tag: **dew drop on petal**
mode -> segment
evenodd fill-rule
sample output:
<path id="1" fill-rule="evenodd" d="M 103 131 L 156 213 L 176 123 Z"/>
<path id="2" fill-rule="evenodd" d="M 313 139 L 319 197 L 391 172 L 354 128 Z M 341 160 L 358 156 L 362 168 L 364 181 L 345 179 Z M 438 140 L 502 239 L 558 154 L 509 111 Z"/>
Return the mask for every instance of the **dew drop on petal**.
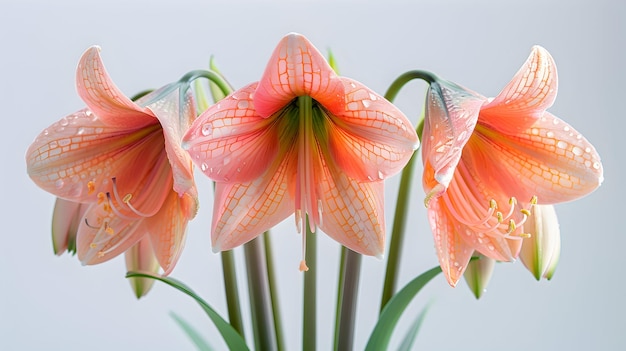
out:
<path id="1" fill-rule="evenodd" d="M 61 119 L 59 123 L 62 126 L 67 126 L 69 123 L 68 119 L 65 117 Z"/>
<path id="2" fill-rule="evenodd" d="M 591 153 L 591 148 L 590 147 L 586 147 L 585 150 L 585 152 L 589 153 L 590 151 Z"/>
<path id="3" fill-rule="evenodd" d="M 575 155 L 580 156 L 583 154 L 583 150 L 579 147 L 575 146 L 572 149 L 572 151 Z"/>
<path id="4" fill-rule="evenodd" d="M 593 164 L 593 168 L 597 170 L 600 169 L 600 164 L 598 162 L 594 162 Z"/>
<path id="5" fill-rule="evenodd" d="M 369 96 L 372 101 L 376 101 L 377 99 L 376 95 L 372 93 L 370 93 Z"/>
<path id="6" fill-rule="evenodd" d="M 363 103 L 364 108 L 369 108 L 370 104 L 371 106 L 371 101 L 369 100 L 362 100 L 362 105 Z"/>
<path id="7" fill-rule="evenodd" d="M 531 130 L 531 134 L 534 135 L 538 135 L 539 133 L 539 132 L 538 128 L 532 128 Z"/>
<path id="8" fill-rule="evenodd" d="M 563 141 L 558 141 L 557 143 L 557 147 L 563 149 L 565 149 L 567 147 L 567 143 Z"/>
<path id="9" fill-rule="evenodd" d="M 208 165 L 206 163 L 202 163 L 201 165 L 201 169 L 203 172 L 207 170 L 208 169 Z"/>
<path id="10" fill-rule="evenodd" d="M 63 187 L 64 185 L 64 181 L 62 179 L 58 179 L 55 183 L 56 188 L 59 189 Z"/>
<path id="11" fill-rule="evenodd" d="M 79 135 L 80 135 L 84 134 L 85 130 L 85 128 L 83 127 L 79 127 L 77 130 L 76 134 Z"/>
<path id="12" fill-rule="evenodd" d="M 202 125 L 201 131 L 202 135 L 207 136 L 209 136 L 212 132 L 213 130 L 212 123 L 205 123 L 207 124 Z"/>
<path id="13" fill-rule="evenodd" d="M 547 137 L 550 138 L 554 138 L 554 132 L 550 131 L 549 130 L 546 134 Z"/>
<path id="14" fill-rule="evenodd" d="M 565 133 L 566 132 L 570 131 L 570 127 L 569 126 L 565 126 L 564 129 Z"/>
<path id="15" fill-rule="evenodd" d="M 378 178 L 382 180 L 383 178 L 384 180 L 384 176 L 383 173 L 379 170 L 378 173 Z"/>

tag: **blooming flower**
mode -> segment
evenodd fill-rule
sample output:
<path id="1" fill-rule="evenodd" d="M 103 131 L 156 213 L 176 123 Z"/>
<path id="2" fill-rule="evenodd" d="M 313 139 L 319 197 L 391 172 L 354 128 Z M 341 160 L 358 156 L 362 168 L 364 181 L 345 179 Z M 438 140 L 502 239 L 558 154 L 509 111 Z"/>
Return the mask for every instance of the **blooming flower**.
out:
<path id="1" fill-rule="evenodd" d="M 538 281 L 543 277 L 551 279 L 559 259 L 560 249 L 560 231 L 557 216 L 553 205 L 539 205 L 534 208 L 532 213 L 524 224 L 524 231 L 530 234 L 530 238 L 524 238 L 519 256 L 523 264 L 533 275 Z"/>
<path id="2" fill-rule="evenodd" d="M 53 234 L 56 254 L 64 251 L 75 235 L 78 258 L 84 264 L 96 264 L 110 259 L 148 238 L 155 256 L 166 274 L 172 270 L 183 247 L 186 225 L 195 215 L 197 207 L 197 194 L 192 173 L 192 164 L 187 154 L 179 146 L 182 133 L 191 123 L 196 114 L 193 105 L 178 84 L 170 85 L 149 94 L 135 103 L 123 95 L 111 80 L 102 63 L 98 47 L 91 47 L 82 55 L 77 71 L 77 91 L 88 107 L 61 119 L 43 131 L 28 149 L 26 156 L 28 174 L 38 186 L 62 199 L 57 202 L 53 227 Z"/>
<path id="3" fill-rule="evenodd" d="M 310 230 L 320 229 L 344 246 L 362 254 L 381 256 L 384 250 L 383 179 L 398 172 L 407 162 L 420 141 L 407 118 L 388 101 L 359 82 L 336 75 L 319 51 L 302 35 L 290 34 L 282 39 L 273 53 L 260 81 L 241 88 L 208 109 L 195 121 L 183 140 L 194 161 L 207 176 L 216 181 L 216 190 L 212 229 L 212 242 L 215 251 L 228 250 L 247 242 L 294 213 L 298 230 L 306 234 L 305 214 L 309 216 Z M 301 270 L 307 270 L 303 260 Z"/>
<path id="4" fill-rule="evenodd" d="M 496 260 L 509 261 L 517 257 L 524 235 L 520 228 L 534 203 L 551 204 L 576 199 L 593 191 L 602 181 L 602 167 L 599 156 L 594 148 L 584 137 L 565 122 L 546 111 L 554 102 L 557 91 L 557 76 L 555 62 L 545 49 L 535 45 L 527 61 L 498 96 L 491 100 L 448 81 L 437 79 L 432 83 L 428 93 L 422 152 L 424 167 L 423 185 L 427 194 L 425 201 L 441 267 L 450 284 L 454 286 L 463 273 L 474 250 Z"/>

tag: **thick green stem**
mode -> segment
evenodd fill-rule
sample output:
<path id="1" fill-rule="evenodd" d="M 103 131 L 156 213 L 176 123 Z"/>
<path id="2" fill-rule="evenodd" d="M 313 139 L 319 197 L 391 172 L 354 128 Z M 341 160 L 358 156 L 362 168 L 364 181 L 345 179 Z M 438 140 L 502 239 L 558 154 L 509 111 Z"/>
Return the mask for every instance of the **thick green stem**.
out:
<path id="1" fill-rule="evenodd" d="M 402 171 L 392 229 L 390 237 L 390 245 L 380 308 L 381 313 L 387 303 L 392 297 L 396 291 L 398 276 L 398 269 L 401 256 L 401 250 L 404 238 L 408 208 L 408 202 L 414 170 L 414 164 L 417 157 L 417 149 L 407 164 Z M 393 101 L 402 87 L 411 80 L 416 79 L 421 79 L 431 83 L 438 78 L 430 72 L 416 70 L 408 72 L 397 78 L 392 84 L 385 95 L 389 101 Z M 421 139 L 424 125 L 424 115 L 420 120 L 416 129 L 418 135 Z"/>
<path id="2" fill-rule="evenodd" d="M 347 253 L 349 249 L 342 245 L 341 248 L 340 263 L 338 275 L 337 293 L 336 300 L 335 320 L 334 341 L 333 343 L 335 351 L 338 351 L 337 347 L 339 338 L 339 327 L 341 316 L 341 305 L 343 298 L 344 288 L 345 266 L 345 262 Z"/>
<path id="3" fill-rule="evenodd" d="M 251 313 L 255 344 L 257 350 L 277 350 L 277 344 L 275 336 L 274 320 L 272 316 L 272 312 L 268 281 L 265 253 L 263 246 L 262 239 L 258 237 L 244 245 L 245 258 L 247 273 Z"/>
<path id="4" fill-rule="evenodd" d="M 355 322 L 357 306 L 358 291 L 361 267 L 362 255 L 347 249 L 344 257 L 345 261 L 343 265 L 345 268 L 344 278 L 342 284 L 342 294 L 340 302 L 340 314 L 338 328 L 338 335 L 335 346 L 335 350 L 353 350 Z"/>
<path id="5" fill-rule="evenodd" d="M 241 314 L 235 265 L 234 260 L 234 254 L 232 250 L 221 252 L 222 264 L 223 271 L 225 292 L 230 323 L 233 327 L 241 336 L 245 338 L 244 329 Z"/>
<path id="6" fill-rule="evenodd" d="M 306 246 L 307 250 L 306 263 L 309 271 L 303 272 L 304 278 L 303 291 L 303 328 L 302 351 L 312 351 L 316 350 L 316 277 L 317 273 L 316 268 L 317 254 L 316 235 L 310 231 L 309 221 L 307 216 L 305 229 L 306 233 Z"/>
<path id="7" fill-rule="evenodd" d="M 266 231 L 263 235 L 265 251 L 267 270 L 269 288 L 270 298 L 272 306 L 273 317 L 275 328 L 275 335 L 277 343 L 277 349 L 280 351 L 285 349 L 281 318 L 280 313 L 278 294 L 278 290 L 276 282 L 275 272 L 273 262 L 273 258 L 271 241 L 269 231 Z"/>

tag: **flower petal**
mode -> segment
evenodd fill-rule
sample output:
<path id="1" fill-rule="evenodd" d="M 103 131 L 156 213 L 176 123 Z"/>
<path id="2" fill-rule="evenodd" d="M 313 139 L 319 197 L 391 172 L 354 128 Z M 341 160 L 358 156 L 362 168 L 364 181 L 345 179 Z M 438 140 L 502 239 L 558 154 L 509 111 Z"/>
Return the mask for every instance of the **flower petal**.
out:
<path id="1" fill-rule="evenodd" d="M 445 210 L 442 206 L 442 197 L 432 200 L 428 212 L 428 217 L 433 234 L 436 251 L 442 271 L 448 282 L 454 288 L 463 275 L 474 251 L 465 241 L 461 239 L 460 235 L 455 227 L 455 222 Z"/>
<path id="2" fill-rule="evenodd" d="M 192 196 L 197 197 L 197 192 L 194 181 L 192 163 L 189 154 L 182 148 L 181 143 L 183 134 L 191 125 L 196 115 L 194 102 L 190 93 L 181 96 L 180 86 L 171 92 L 166 96 L 160 98 L 146 107 L 152 111 L 161 124 L 165 141 L 165 149 L 172 169 L 174 181 L 174 189 L 181 197 L 185 192 Z M 168 89 L 167 86 L 160 90 Z M 180 105 L 181 101 L 185 104 Z"/>
<path id="3" fill-rule="evenodd" d="M 327 117 L 329 148 L 334 161 L 339 167 L 351 177 L 363 181 L 379 181 L 399 172 L 406 164 L 413 153 L 419 145 L 419 140 L 416 133 L 407 117 L 391 103 L 360 83 L 347 78 L 341 78 L 344 84 L 346 92 L 346 110 L 336 114 L 329 113 Z"/>
<path id="4" fill-rule="evenodd" d="M 195 207 L 195 199 L 188 194 L 183 194 L 182 198 L 176 191 L 171 191 L 157 214 L 149 218 L 145 219 L 145 226 L 149 233 L 152 245 L 155 254 L 159 264 L 164 270 L 163 275 L 168 275 L 174 267 L 184 247 L 187 226 L 188 222 L 191 218 L 188 215 L 186 208 Z"/>
<path id="5" fill-rule="evenodd" d="M 256 88 L 256 82 L 235 92 L 214 105 L 198 117 L 183 138 L 183 145 L 188 151 L 194 161 L 208 177 L 218 182 L 227 182 L 238 183 L 249 182 L 265 173 L 277 155 L 278 149 L 278 137 L 276 128 L 270 128 L 272 121 L 259 116 L 252 107 L 252 100 L 251 96 Z"/>
<path id="6" fill-rule="evenodd" d="M 83 221 L 83 216 L 88 206 L 87 204 L 79 203 L 57 198 L 55 203 L 52 220 L 52 237 L 54 253 L 57 255 L 63 254 L 66 250 L 72 253 L 76 252 L 76 237 L 79 225 Z"/>
<path id="7" fill-rule="evenodd" d="M 478 119 L 480 108 L 487 100 L 480 95 L 450 82 L 441 81 L 431 83 L 427 96 L 426 108 L 423 135 L 427 136 L 422 141 L 422 158 L 429 163 L 432 168 L 428 175 L 429 180 L 424 182 L 426 192 L 430 193 L 437 184 L 443 185 L 443 189 L 448 187 L 460 158 L 463 148 L 471 136 Z"/>
<path id="8" fill-rule="evenodd" d="M 102 62 L 100 55 L 100 48 L 97 46 L 91 46 L 82 56 L 78 64 L 76 81 L 78 93 L 90 109 L 95 114 L 106 124 L 129 128 L 137 128 L 154 123 L 154 118 L 145 112 L 145 110 L 134 103 L 120 91 L 110 78 Z"/>
<path id="9" fill-rule="evenodd" d="M 158 273 L 159 265 L 152 248 L 149 238 L 144 238 L 125 252 L 126 267 L 128 271 L 148 272 L 154 274 Z M 129 278 L 129 281 L 134 292 L 137 298 L 140 298 L 146 295 L 152 287 L 155 280 L 150 278 Z"/>
<path id="10" fill-rule="evenodd" d="M 298 33 L 290 33 L 279 42 L 270 59 L 253 98 L 254 107 L 260 117 L 268 117 L 286 105 L 297 96 L 308 95 L 334 114 L 344 111 L 344 85 L 329 65 L 323 56 L 308 39 Z"/>
<path id="11" fill-rule="evenodd" d="M 83 264 L 88 265 L 98 264 L 109 260 L 124 252 L 137 243 L 146 233 L 146 229 L 142 220 L 132 220 L 124 219 L 118 216 L 112 216 L 106 207 L 106 203 L 98 204 L 94 203 L 87 209 L 84 220 L 80 223 L 77 238 L 77 250 L 78 258 Z"/>
<path id="12" fill-rule="evenodd" d="M 265 174 L 252 181 L 244 183 L 231 183 L 217 182 L 215 189 L 215 199 L 213 211 L 212 236 L 213 252 L 229 250 L 250 241 L 265 231 L 282 221 L 294 212 L 295 205 L 293 198 L 293 194 L 289 195 L 288 178 L 294 175 L 290 170 L 288 159 L 282 158 L 280 165 L 269 168 Z"/>
<path id="13" fill-rule="evenodd" d="M 514 133 L 525 127 L 522 123 L 530 124 L 535 119 L 539 119 L 545 110 L 553 104 L 557 93 L 557 72 L 555 63 L 548 51 L 539 46 L 534 46 L 528 59 L 506 87 L 489 103 L 484 106 L 481 112 L 481 122 L 489 125 L 496 130 L 507 133 Z M 509 120 L 514 120 L 515 125 L 510 125 Z M 521 122 L 517 120 L 521 116 L 525 116 Z"/>
<path id="14" fill-rule="evenodd" d="M 546 111 L 542 116 L 526 129 L 509 136 L 480 125 L 475 128 L 479 135 L 471 140 L 464 152 L 475 161 L 474 168 L 478 177 L 498 184 L 501 189 L 512 196 L 525 200 L 535 195 L 539 195 L 539 202 L 543 204 L 555 203 L 573 200 L 589 193 L 598 187 L 603 179 L 603 170 L 600 157 L 593 146 L 571 126 Z"/>
<path id="15" fill-rule="evenodd" d="M 346 174 L 331 167 L 325 167 L 324 175 L 319 181 L 321 208 L 321 222 L 319 226 L 326 234 L 341 244 L 358 253 L 382 258 L 385 248 L 385 238 L 384 207 L 383 199 L 384 195 L 383 181 L 367 182 L 361 182 L 350 177 Z"/>

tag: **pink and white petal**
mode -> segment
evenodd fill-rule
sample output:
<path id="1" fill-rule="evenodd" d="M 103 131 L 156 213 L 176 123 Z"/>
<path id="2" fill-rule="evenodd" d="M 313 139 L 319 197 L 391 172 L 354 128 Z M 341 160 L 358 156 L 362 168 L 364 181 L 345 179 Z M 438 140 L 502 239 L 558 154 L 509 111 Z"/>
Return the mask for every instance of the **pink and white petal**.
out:
<path id="1" fill-rule="evenodd" d="M 195 104 L 190 93 L 181 96 L 180 88 L 176 88 L 166 96 L 159 99 L 146 106 L 154 114 L 161 124 L 165 141 L 165 149 L 172 169 L 174 180 L 174 189 L 181 197 L 185 192 L 197 198 L 197 191 L 194 180 L 193 175 L 192 161 L 188 153 L 182 148 L 181 143 L 183 135 L 191 125 L 196 116 L 195 108 Z M 183 106 L 179 106 L 182 100 L 184 102 Z"/>
<path id="2" fill-rule="evenodd" d="M 339 113 L 344 110 L 344 89 L 343 84 L 329 65 L 323 56 L 305 36 L 295 33 L 290 33 L 281 40 L 274 51 L 267 65 L 254 96 L 254 107 L 260 116 L 268 117 L 285 106 L 298 96 L 306 95 L 310 96 L 327 109 L 334 113 Z"/>
<path id="3" fill-rule="evenodd" d="M 256 82 L 235 92 L 209 108 L 196 119 L 183 138 L 183 147 L 187 149 L 194 163 L 210 178 L 218 182 L 244 183 L 249 182 L 267 172 L 278 152 L 278 130 L 272 127 L 273 119 L 266 119 L 259 116 L 252 106 L 251 96 L 256 88 Z"/>
<path id="4" fill-rule="evenodd" d="M 125 252 L 126 267 L 128 271 L 141 272 L 146 272 L 156 274 L 159 270 L 159 264 L 154 254 L 152 246 L 149 238 L 145 237 L 137 242 L 137 243 Z M 155 280 L 150 278 L 129 278 L 129 281 L 134 292 L 137 298 L 140 298 L 146 295 L 152 287 Z"/>
<path id="5" fill-rule="evenodd" d="M 346 89 L 346 109 L 340 113 L 335 114 L 329 113 L 326 117 L 326 124 L 331 155 L 339 168 L 353 178 L 363 181 L 379 181 L 399 172 L 406 164 L 419 145 L 419 139 L 410 121 L 401 111 L 388 101 L 357 81 L 341 77 Z"/>
<path id="6" fill-rule="evenodd" d="M 282 221 L 294 212 L 295 205 L 292 196 L 289 192 L 288 178 L 293 177 L 293 173 L 286 158 L 282 158 L 283 162 L 276 167 L 270 168 L 265 175 L 246 183 L 229 183 L 217 182 L 215 189 L 215 199 L 213 211 L 212 234 L 212 244 L 214 252 L 230 250 L 251 240 Z"/>
<path id="7" fill-rule="evenodd" d="M 484 106 L 481 112 L 481 123 L 489 124 L 493 128 L 503 132 L 512 133 L 516 132 L 515 128 L 521 123 L 531 123 L 533 119 L 539 119 L 544 111 L 553 104 L 557 94 L 557 71 L 555 62 L 547 50 L 539 46 L 534 46 L 528 59 L 500 94 L 489 103 Z M 509 120 L 516 119 L 521 116 L 526 116 L 523 121 L 514 121 L 515 125 L 509 125 Z"/>
<path id="8" fill-rule="evenodd" d="M 62 255 L 66 250 L 71 252 L 75 251 L 76 243 L 76 237 L 79 225 L 83 220 L 84 213 L 88 207 L 88 204 L 80 203 L 57 198 L 54 207 L 52 219 L 52 234 L 53 248 L 55 255 Z"/>
<path id="9" fill-rule="evenodd" d="M 474 250 L 460 236 L 458 232 L 454 221 L 446 211 L 440 206 L 443 204 L 441 197 L 433 200 L 427 212 L 434 239 L 435 247 L 442 271 L 448 282 L 454 288 L 465 272 Z"/>
<path id="10" fill-rule="evenodd" d="M 101 263 L 111 259 L 126 251 L 144 237 L 147 232 L 142 220 L 129 220 L 116 216 L 112 216 L 105 208 L 105 203 L 100 204 L 94 203 L 87 210 L 85 214 L 85 219 L 79 225 L 77 237 L 77 252 L 79 261 L 85 265 L 92 265 Z"/>
<path id="11" fill-rule="evenodd" d="M 472 139 L 472 151 L 464 152 L 477 161 L 476 173 L 480 177 L 488 177 L 513 196 L 526 201 L 535 195 L 539 196 L 539 203 L 550 204 L 573 200 L 588 194 L 597 188 L 603 180 L 603 170 L 600 157 L 593 146 L 578 132 L 568 124 L 546 111 L 542 116 L 526 129 L 517 134 L 505 135 L 485 127 L 477 127 L 478 137 Z"/>
<path id="12" fill-rule="evenodd" d="M 471 136 L 477 122 L 481 106 L 486 102 L 486 98 L 452 83 L 441 82 L 443 83 L 433 82 L 428 90 L 422 144 L 422 159 L 429 162 L 434 172 L 432 178 L 445 189 L 449 184 L 462 153 L 463 148 Z M 429 182 L 427 191 L 428 193 L 437 185 Z"/>
<path id="13" fill-rule="evenodd" d="M 319 226 L 325 233 L 342 245 L 360 254 L 382 258 L 385 250 L 384 195 L 383 181 L 367 182 L 361 182 L 348 176 L 343 172 L 333 169 L 325 168 L 324 176 L 320 181 L 319 187 L 321 195 L 321 222 Z"/>
<path id="14" fill-rule="evenodd" d="M 195 199 L 185 193 L 181 198 L 175 191 L 170 191 L 170 193 L 157 214 L 144 220 L 157 260 L 164 271 L 164 275 L 168 275 L 173 269 L 181 253 L 184 246 L 187 226 L 189 219 L 187 211 L 185 208 L 191 206 Z"/>
<path id="15" fill-rule="evenodd" d="M 85 51 L 80 60 L 77 70 L 76 84 L 79 96 L 83 99 L 89 108 L 94 113 L 106 124 L 129 128 L 139 128 L 154 123 L 154 117 L 146 113 L 146 110 L 138 106 L 122 93 L 110 78 L 105 68 L 100 56 L 100 48 L 97 46 L 93 46 Z"/>
<path id="16" fill-rule="evenodd" d="M 119 155 L 125 153 L 127 149 L 150 132 L 150 129 L 131 131 L 123 127 L 106 125 L 88 109 L 83 109 L 63 118 L 46 129 L 38 136 L 30 146 L 26 154 L 27 172 L 36 184 L 45 190 L 59 197 L 79 202 L 94 201 L 96 195 L 114 175 L 113 171 L 122 167 Z M 87 184 L 91 181 L 95 185 L 95 189 L 90 190 Z"/>

